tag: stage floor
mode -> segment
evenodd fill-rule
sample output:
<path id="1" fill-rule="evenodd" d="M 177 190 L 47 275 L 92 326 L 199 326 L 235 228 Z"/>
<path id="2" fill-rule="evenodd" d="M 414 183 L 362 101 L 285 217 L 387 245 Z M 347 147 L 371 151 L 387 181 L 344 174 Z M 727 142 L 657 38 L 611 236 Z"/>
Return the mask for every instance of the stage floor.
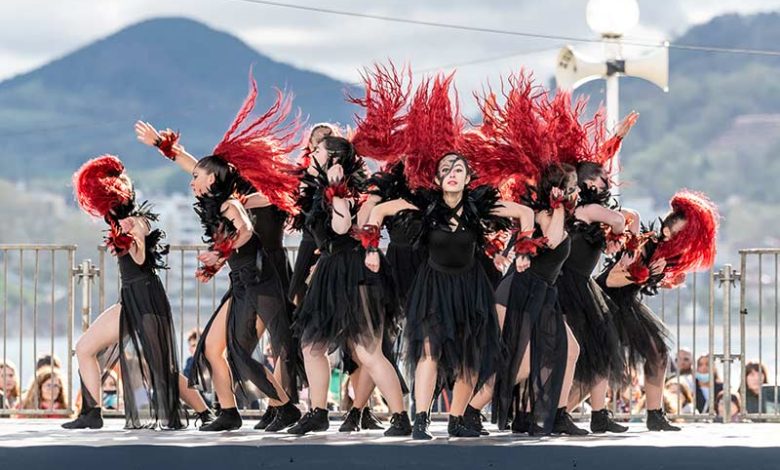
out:
<path id="1" fill-rule="evenodd" d="M 203 433 L 193 429 L 181 431 L 124 431 L 122 420 L 107 420 L 103 430 L 66 431 L 58 427 L 62 420 L 26 420 L 0 419 L 0 469 L 77 468 L 125 469 L 180 468 L 339 468 L 503 468 L 507 466 L 529 466 L 535 469 L 551 468 L 602 469 L 617 465 L 630 470 L 651 469 L 727 468 L 780 469 L 780 424 L 683 424 L 683 431 L 675 433 L 650 433 L 639 423 L 630 425 L 630 431 L 620 435 L 593 435 L 582 437 L 527 437 L 492 431 L 491 436 L 478 439 L 448 439 L 445 422 L 433 422 L 432 430 L 437 439 L 430 442 L 413 441 L 407 438 L 385 438 L 380 431 L 345 434 L 336 432 L 339 422 L 331 421 L 332 431 L 297 437 L 281 433 L 272 434 L 253 430 L 251 420 L 239 431 L 220 433 Z"/>

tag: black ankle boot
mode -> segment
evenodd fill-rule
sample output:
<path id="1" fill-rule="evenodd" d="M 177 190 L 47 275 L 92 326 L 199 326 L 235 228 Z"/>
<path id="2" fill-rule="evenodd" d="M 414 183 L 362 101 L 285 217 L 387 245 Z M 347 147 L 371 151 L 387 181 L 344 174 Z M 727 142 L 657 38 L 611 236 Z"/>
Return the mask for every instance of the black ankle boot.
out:
<path id="1" fill-rule="evenodd" d="M 450 415 L 448 425 L 448 433 L 450 437 L 454 437 L 473 438 L 480 437 L 480 432 L 469 428 L 465 425 L 463 416 L 456 416 Z"/>
<path id="2" fill-rule="evenodd" d="M 574 436 L 581 436 L 589 434 L 587 430 L 582 429 L 576 426 L 571 416 L 567 411 L 565 407 L 561 408 L 558 408 L 553 428 L 553 433 L 558 434 L 564 434 Z"/>
<path id="3" fill-rule="evenodd" d="M 408 436 L 412 433 L 412 427 L 408 413 L 404 411 L 402 412 L 393 414 L 390 421 L 391 425 L 384 433 L 384 435 L 389 437 Z"/>
<path id="4" fill-rule="evenodd" d="M 262 430 L 267 428 L 269 424 L 273 421 L 276 415 L 276 411 L 277 407 L 272 406 L 268 406 L 266 411 L 259 421 L 254 427 L 255 430 Z"/>
<path id="5" fill-rule="evenodd" d="M 431 440 L 434 438 L 428 429 L 430 422 L 429 414 L 426 412 L 416 413 L 412 434 L 413 440 Z"/>
<path id="6" fill-rule="evenodd" d="M 490 435 L 488 431 L 484 429 L 482 422 L 483 422 L 483 417 L 481 411 L 475 408 L 468 404 L 463 416 L 465 426 L 470 429 L 474 430 L 480 433 L 481 436 L 485 436 Z"/>
<path id="7" fill-rule="evenodd" d="M 275 408 L 275 416 L 273 421 L 265 428 L 265 432 L 278 432 L 294 424 L 299 421 L 302 415 L 300 410 L 290 400 L 286 404 Z"/>
<path id="8" fill-rule="evenodd" d="M 367 406 L 362 409 L 361 420 L 361 428 L 364 430 L 379 430 L 384 429 L 381 421 L 373 412 L 368 406 Z"/>
<path id="9" fill-rule="evenodd" d="M 612 419 L 610 410 L 605 409 L 595 411 L 591 411 L 591 417 L 590 428 L 592 433 L 603 433 L 607 432 L 616 433 L 622 433 L 627 431 L 628 427 L 618 424 Z"/>
<path id="10" fill-rule="evenodd" d="M 208 432 L 228 431 L 240 429 L 242 425 L 242 419 L 237 409 L 235 408 L 222 408 L 219 415 L 215 420 L 208 424 L 203 425 L 198 430 Z"/>
<path id="11" fill-rule="evenodd" d="M 103 426 L 103 420 L 100 408 L 95 407 L 83 410 L 75 420 L 62 424 L 61 427 L 65 429 L 101 429 Z"/>
<path id="12" fill-rule="evenodd" d="M 350 411 L 346 414 L 343 422 L 339 428 L 339 432 L 355 432 L 360 431 L 361 410 L 353 407 Z"/>
<path id="13" fill-rule="evenodd" d="M 302 435 L 311 432 L 319 432 L 328 430 L 329 426 L 328 410 L 320 408 L 314 408 L 305 414 L 297 423 L 286 431 L 291 434 Z"/>
<path id="14" fill-rule="evenodd" d="M 543 428 L 536 423 L 532 421 L 530 413 L 526 412 L 517 412 L 512 420 L 511 429 L 512 433 L 518 434 L 523 433 L 527 433 L 530 435 L 539 435 L 543 433 Z"/>
<path id="15" fill-rule="evenodd" d="M 210 409 L 206 408 L 203 412 L 196 412 L 194 418 L 197 427 L 197 422 L 200 421 L 201 425 L 205 425 L 210 423 L 215 420 L 215 416 Z"/>
<path id="16" fill-rule="evenodd" d="M 672 425 L 668 420 L 665 413 L 661 408 L 656 410 L 648 410 L 647 413 L 647 422 L 646 422 L 648 430 L 653 431 L 681 431 L 680 427 Z"/>

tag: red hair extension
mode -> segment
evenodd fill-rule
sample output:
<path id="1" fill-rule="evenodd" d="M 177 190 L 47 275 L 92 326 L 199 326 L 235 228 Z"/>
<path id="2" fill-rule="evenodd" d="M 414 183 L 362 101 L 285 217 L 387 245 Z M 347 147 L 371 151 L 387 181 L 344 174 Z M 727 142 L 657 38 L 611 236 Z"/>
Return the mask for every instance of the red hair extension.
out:
<path id="1" fill-rule="evenodd" d="M 296 168 L 286 157 L 300 145 L 295 139 L 300 127 L 298 115 L 286 123 L 292 108 L 292 96 L 285 94 L 278 90 L 275 102 L 266 112 L 252 121 L 241 130 L 240 129 L 254 109 L 257 96 L 257 85 L 250 72 L 250 90 L 236 117 L 222 139 L 214 149 L 213 153 L 236 167 L 239 174 L 267 197 L 272 204 L 288 212 L 292 211 L 294 206 L 294 196 L 298 189 L 298 179 L 294 174 Z"/>
<path id="2" fill-rule="evenodd" d="M 424 187 L 432 188 L 436 186 L 435 180 L 439 160 L 449 152 L 457 151 L 464 122 L 460 114 L 456 99 L 454 103 L 450 100 L 449 92 L 454 78 L 454 73 L 447 75 L 437 75 L 432 82 L 427 78 L 420 84 L 411 102 L 406 118 L 406 127 L 403 133 L 406 152 L 405 173 L 409 187 L 413 189 Z"/>
<path id="3" fill-rule="evenodd" d="M 133 189 L 128 177 L 122 177 L 125 169 L 123 163 L 114 155 L 103 155 L 85 162 L 74 174 L 72 180 L 76 198 L 79 205 L 84 211 L 93 216 L 103 218 L 109 214 L 110 210 L 133 199 Z"/>
<path id="4" fill-rule="evenodd" d="M 673 212 L 684 216 L 686 222 L 683 228 L 669 239 L 660 243 L 654 253 L 651 262 L 662 258 L 667 260 L 667 266 L 664 271 L 666 278 L 671 280 L 680 278 L 680 275 L 691 271 L 708 269 L 714 264 L 716 252 L 716 240 L 719 223 L 719 217 L 716 205 L 702 193 L 686 190 L 682 190 L 674 195 L 670 203 Z"/>
<path id="5" fill-rule="evenodd" d="M 405 67 L 399 71 L 391 62 L 389 66 L 384 66 L 377 64 L 370 70 L 366 70 L 362 75 L 365 88 L 365 98 L 356 98 L 350 97 L 349 101 L 360 106 L 365 109 L 365 118 L 355 117 L 356 128 L 351 140 L 358 154 L 381 162 L 392 163 L 399 160 L 404 152 L 404 141 L 401 135 L 404 116 L 400 114 L 407 104 L 411 90 L 411 68 Z"/>
<path id="6" fill-rule="evenodd" d="M 570 93 L 561 91 L 550 101 L 545 104 L 544 109 L 545 119 L 547 123 L 547 137 L 552 140 L 555 150 L 556 158 L 558 162 L 574 165 L 582 161 L 593 161 L 586 128 L 580 124 L 579 119 L 587 104 L 587 99 L 581 98 L 572 104 L 572 97 Z"/>

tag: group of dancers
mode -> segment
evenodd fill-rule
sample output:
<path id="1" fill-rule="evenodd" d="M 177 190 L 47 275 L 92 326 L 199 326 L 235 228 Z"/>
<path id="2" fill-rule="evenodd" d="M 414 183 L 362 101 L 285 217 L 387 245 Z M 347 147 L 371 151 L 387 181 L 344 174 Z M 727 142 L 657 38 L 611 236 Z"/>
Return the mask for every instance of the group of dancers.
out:
<path id="1" fill-rule="evenodd" d="M 662 392 L 670 339 L 666 328 L 642 301 L 643 297 L 682 284 L 687 273 L 713 265 L 718 218 L 715 206 L 703 194 L 682 190 L 671 199 L 671 211 L 656 224 L 642 225 L 637 212 L 618 206 L 612 197 L 613 157 L 638 116 L 632 112 L 608 135 L 602 111 L 584 120 L 586 102 L 563 91 L 553 95 L 521 72 L 503 81 L 501 97 L 490 90 L 476 95 L 483 123 L 470 126 L 460 113 L 451 74 L 425 77 L 414 87 L 409 69 L 388 65 L 366 69 L 364 96 L 349 99 L 365 110 L 347 135 L 330 123 L 312 125 L 299 155 L 301 122 L 292 112 L 292 97 L 279 91 L 275 103 L 258 117 L 251 118 L 258 92 L 255 80 L 238 114 L 211 155 L 198 159 L 186 152 L 179 134 L 139 121 L 134 129 L 140 142 L 153 147 L 192 176 L 191 186 L 208 250 L 199 255 L 198 281 L 207 282 L 227 263 L 231 285 L 201 335 L 188 378 L 179 373 L 170 306 L 156 271 L 164 267 L 165 246 L 149 205 L 136 202 L 133 186 L 119 158 L 107 155 L 88 161 L 74 174 L 74 189 L 82 210 L 107 222 L 106 244 L 118 258 L 121 280 L 120 302 L 104 311 L 77 342 L 82 402 L 79 416 L 64 428 L 99 428 L 103 425 L 99 403 L 101 376 L 120 361 L 127 428 L 183 428 L 188 423 L 181 399 L 192 409 L 202 431 L 228 431 L 243 426 L 238 408 L 265 396 L 270 406 L 254 428 L 298 434 L 328 430 L 329 354 L 339 349 L 356 395 L 339 431 L 383 428 L 366 404 L 376 386 L 392 414 L 384 435 L 429 440 L 430 408 L 443 389 L 453 391 L 447 433 L 454 438 L 486 435 L 481 411 L 490 405 L 498 429 L 534 435 L 589 433 L 576 425 L 568 412 L 590 397 L 592 433 L 623 432 L 628 429 L 614 421 L 605 405 L 608 388 L 626 382 L 630 367 L 644 367 L 648 430 L 678 431 L 663 414 Z M 294 268 L 289 263 L 282 243 L 285 230 L 300 230 L 302 238 Z M 258 341 L 267 331 L 275 366 L 273 372 L 253 357 Z M 215 416 L 200 396 L 212 387 L 220 406 Z M 301 387 L 308 387 L 310 409 L 304 416 L 296 405 Z M 411 419 L 403 396 L 413 390 L 415 412 Z M 373 159 L 381 169 L 369 176 L 364 159 Z M 390 240 L 383 253 L 379 248 L 383 229 Z M 603 253 L 608 257 L 603 269 L 593 277 Z"/>

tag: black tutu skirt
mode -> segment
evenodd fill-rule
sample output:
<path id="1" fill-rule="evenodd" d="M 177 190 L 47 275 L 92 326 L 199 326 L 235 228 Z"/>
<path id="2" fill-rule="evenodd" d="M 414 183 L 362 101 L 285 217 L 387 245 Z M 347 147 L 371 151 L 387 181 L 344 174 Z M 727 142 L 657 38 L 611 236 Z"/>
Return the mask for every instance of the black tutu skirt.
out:
<path id="1" fill-rule="evenodd" d="M 316 242 L 310 237 L 304 236 L 299 246 L 294 266 L 287 291 L 290 301 L 294 302 L 298 301 L 297 305 L 301 304 L 305 296 L 307 289 L 306 281 L 308 278 L 312 267 L 316 264 L 319 257 Z"/>
<path id="2" fill-rule="evenodd" d="M 186 427 L 186 416 L 181 406 L 178 387 L 179 373 L 172 316 L 168 299 L 163 286 L 157 275 L 152 273 L 140 273 L 130 279 L 123 279 L 120 291 L 120 320 L 119 343 L 98 354 L 99 364 L 105 375 L 119 362 L 121 369 L 126 429 L 156 428 L 177 429 Z M 97 402 L 81 383 L 84 402 L 90 407 L 99 406 Z M 128 260 L 120 259 L 121 263 Z"/>
<path id="3" fill-rule="evenodd" d="M 600 276 L 598 280 L 605 292 L 617 306 L 617 311 L 613 318 L 621 343 L 625 349 L 628 365 L 633 369 L 637 369 L 640 365 L 650 363 L 657 363 L 669 356 L 671 340 L 671 334 L 649 307 L 642 303 L 639 291 L 639 286 L 631 285 L 619 288 L 604 288 L 606 276 Z"/>
<path id="4" fill-rule="evenodd" d="M 506 314 L 502 331 L 503 349 L 503 366 L 497 375 L 493 400 L 493 421 L 497 422 L 500 429 L 506 429 L 509 420 L 519 412 L 530 409 L 535 422 L 542 424 L 544 434 L 551 433 L 560 397 L 567 359 L 567 341 L 564 320 L 558 301 L 557 288 L 531 272 L 518 273 L 512 269 L 503 279 L 497 291 L 497 302 L 506 306 Z M 522 360 L 527 350 L 530 354 L 530 376 L 526 382 L 517 387 L 516 382 Z"/>
<path id="5" fill-rule="evenodd" d="M 495 267 L 493 260 L 489 257 L 483 252 L 477 254 L 476 258 L 481 265 L 482 265 L 489 280 L 494 289 L 496 289 L 502 280 L 504 276 L 502 272 Z"/>
<path id="6" fill-rule="evenodd" d="M 603 291 L 595 280 L 574 270 L 564 267 L 556 283 L 560 307 L 580 347 L 580 353 L 575 371 L 575 383 L 584 390 L 588 390 L 600 380 L 606 378 L 616 387 L 626 382 L 626 362 L 618 333 L 612 317 L 617 313 L 617 306 Z"/>
<path id="7" fill-rule="evenodd" d="M 399 297 L 399 304 L 405 307 L 409 291 L 410 291 L 417 272 L 421 264 L 425 262 L 427 258 L 427 253 L 425 249 L 421 248 L 416 249 L 412 245 L 406 244 L 398 244 L 391 241 L 388 245 L 386 252 L 386 258 L 391 270 L 393 279 L 397 293 Z"/>
<path id="8" fill-rule="evenodd" d="M 400 316 L 396 295 L 387 261 L 382 256 L 379 273 L 372 272 L 364 266 L 365 252 L 355 239 L 340 239 L 331 251 L 321 254 L 302 304 L 296 309 L 293 330 L 301 345 L 326 345 L 330 353 L 338 348 L 349 351 L 352 344 L 370 344 L 377 338 L 385 336 L 386 331 L 393 328 Z"/>
<path id="9" fill-rule="evenodd" d="M 408 296 L 404 334 L 407 365 L 412 373 L 418 362 L 424 355 L 425 340 L 429 340 L 432 356 L 438 359 L 438 383 L 443 384 L 451 383 L 464 375 L 477 375 L 477 390 L 496 372 L 500 357 L 500 340 L 493 288 L 481 264 L 475 262 L 464 270 L 453 272 L 435 269 L 429 260 L 420 266 Z"/>
<path id="10" fill-rule="evenodd" d="M 259 343 L 257 335 L 256 320 L 259 315 L 270 336 L 272 352 L 286 368 L 283 386 L 286 390 L 295 391 L 298 377 L 303 373 L 291 333 L 289 305 L 273 265 L 261 259 L 257 263 L 249 262 L 238 267 L 232 266 L 230 274 L 231 287 L 204 329 L 193 357 L 193 366 L 190 372 L 189 383 L 202 391 L 211 391 L 210 366 L 205 354 L 205 346 L 213 321 L 225 302 L 230 301 L 227 323 L 227 358 L 233 381 L 233 389 L 240 406 L 245 406 L 265 395 L 274 399 L 280 398 L 265 374 L 265 367 L 253 355 Z"/>

